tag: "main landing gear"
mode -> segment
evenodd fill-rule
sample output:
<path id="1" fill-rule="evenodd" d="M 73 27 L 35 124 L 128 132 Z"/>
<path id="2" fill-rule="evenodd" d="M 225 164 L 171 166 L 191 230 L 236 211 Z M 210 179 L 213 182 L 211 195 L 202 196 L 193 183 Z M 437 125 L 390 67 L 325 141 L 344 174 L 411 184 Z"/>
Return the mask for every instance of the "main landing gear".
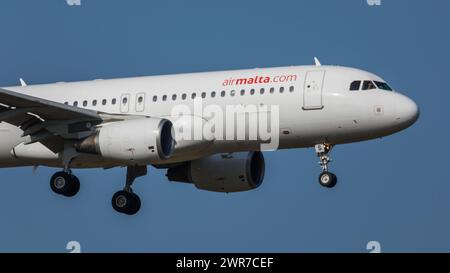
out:
<path id="1" fill-rule="evenodd" d="M 124 189 L 115 193 L 112 198 L 112 207 L 118 212 L 129 215 L 133 215 L 137 213 L 141 206 L 141 202 L 139 196 L 133 192 L 131 186 L 136 178 L 147 174 L 147 166 L 129 166 L 127 168 L 126 183 Z M 73 174 L 67 164 L 63 171 L 57 172 L 50 178 L 50 188 L 56 193 L 68 197 L 76 196 L 80 188 L 80 180 Z"/>
<path id="2" fill-rule="evenodd" d="M 117 192 L 113 195 L 112 200 L 112 205 L 114 209 L 118 212 L 123 213 L 128 215 L 132 215 L 136 214 L 139 210 L 141 206 L 141 202 L 139 196 L 134 193 L 131 187 L 134 181 L 138 177 L 143 176 L 147 174 L 147 166 L 129 166 L 127 168 L 126 183 L 124 189 Z"/>
<path id="3" fill-rule="evenodd" d="M 320 164 L 322 168 L 322 172 L 319 176 L 319 182 L 321 186 L 328 188 L 333 188 L 337 183 L 337 176 L 334 174 L 328 171 L 328 164 L 332 161 L 329 155 L 334 145 L 325 143 L 326 144 L 319 144 L 315 145 L 315 149 L 316 153 L 320 160 L 319 163 Z"/>
<path id="4" fill-rule="evenodd" d="M 58 172 L 53 175 L 50 180 L 50 186 L 53 192 L 64 196 L 69 197 L 75 196 L 78 192 L 80 188 L 80 182 L 78 178 L 74 175 L 72 173 L 70 166 L 71 163 L 76 154 L 73 148 L 69 149 L 65 149 L 63 153 L 63 164 L 64 168 L 63 171 Z"/>
<path id="5" fill-rule="evenodd" d="M 67 170 L 55 173 L 51 178 L 50 181 L 50 186 L 52 190 L 56 193 L 64 196 L 69 197 L 75 196 L 78 192 L 80 188 L 80 182 L 78 178 L 74 175 L 72 173 L 69 168 Z"/>

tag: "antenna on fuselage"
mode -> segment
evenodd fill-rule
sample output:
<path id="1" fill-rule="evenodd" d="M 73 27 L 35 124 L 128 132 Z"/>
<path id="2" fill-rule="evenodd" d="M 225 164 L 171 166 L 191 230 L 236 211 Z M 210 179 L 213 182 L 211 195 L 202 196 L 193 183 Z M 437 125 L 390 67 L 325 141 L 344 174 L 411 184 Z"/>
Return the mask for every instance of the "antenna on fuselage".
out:
<path id="1" fill-rule="evenodd" d="M 315 65 L 317 66 L 321 66 L 321 64 L 318 58 L 316 57 L 314 57 Z"/>
<path id="2" fill-rule="evenodd" d="M 26 82 L 21 78 L 19 80 L 22 87 L 27 86 Z"/>

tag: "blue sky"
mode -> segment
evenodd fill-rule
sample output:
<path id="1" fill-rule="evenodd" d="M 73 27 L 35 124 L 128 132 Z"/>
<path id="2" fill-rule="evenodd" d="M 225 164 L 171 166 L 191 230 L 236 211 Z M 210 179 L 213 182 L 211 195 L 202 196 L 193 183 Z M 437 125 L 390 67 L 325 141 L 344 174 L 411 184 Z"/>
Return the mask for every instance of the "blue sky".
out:
<path id="1" fill-rule="evenodd" d="M 148 176 L 139 179 L 134 187 L 143 201 L 141 212 L 133 217 L 117 214 L 110 207 L 111 195 L 123 186 L 125 169 L 75 171 L 82 182 L 80 194 L 70 200 L 51 193 L 48 180 L 56 169 L 40 167 L 34 175 L 31 168 L 0 169 L 1 196 L 0 201 L 0 252 L 66 252 L 65 245 L 71 240 L 79 241 L 83 252 L 366 252 L 367 241 L 378 240 L 384 252 L 450 252 L 450 183 L 447 154 L 450 150 L 448 112 L 449 91 L 445 82 L 450 71 L 449 1 L 383 0 L 381 6 L 369 7 L 364 0 L 199 1 L 82 0 L 82 6 L 68 6 L 64 0 L 41 1 L 9 0 L 0 2 L 0 86 L 16 85 L 20 76 L 30 84 L 145 75 L 260 67 L 311 64 L 317 55 L 323 64 L 337 64 L 365 69 L 380 75 L 394 87 L 415 100 L 421 107 L 421 119 L 411 128 L 396 135 L 372 141 L 335 147 L 331 168 L 339 177 L 339 185 L 331 191 L 320 187 L 316 179 L 320 170 L 312 148 L 266 153 L 266 177 L 262 186 L 254 191 L 227 195 L 200 191 L 189 185 L 166 182 L 164 171 L 151 169 Z"/>

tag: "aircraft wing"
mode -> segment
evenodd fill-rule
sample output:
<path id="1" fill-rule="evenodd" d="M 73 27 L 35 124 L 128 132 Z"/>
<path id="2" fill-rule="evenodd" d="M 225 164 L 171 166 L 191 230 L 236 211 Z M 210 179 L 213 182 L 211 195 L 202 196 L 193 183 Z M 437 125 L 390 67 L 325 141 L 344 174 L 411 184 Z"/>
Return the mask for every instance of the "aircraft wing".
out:
<path id="1" fill-rule="evenodd" d="M 10 116 L 18 116 L 17 112 L 29 112 L 39 116 L 40 117 L 45 120 L 57 120 L 80 119 L 101 119 L 97 112 L 95 111 L 79 108 L 48 100 L 31 96 L 0 88 L 0 105 L 1 109 L 0 120 L 7 122 L 3 117 Z M 11 109 L 12 107 L 16 109 Z"/>
<path id="2" fill-rule="evenodd" d="M 79 139 L 91 132 L 91 128 L 105 121 L 105 117 L 101 113 L 91 110 L 79 108 L 48 100 L 0 88 L 0 122 L 5 122 L 21 128 L 24 132 L 22 136 L 29 137 L 25 144 L 30 144 L 39 141 L 55 152 L 61 150 L 64 139 Z"/>

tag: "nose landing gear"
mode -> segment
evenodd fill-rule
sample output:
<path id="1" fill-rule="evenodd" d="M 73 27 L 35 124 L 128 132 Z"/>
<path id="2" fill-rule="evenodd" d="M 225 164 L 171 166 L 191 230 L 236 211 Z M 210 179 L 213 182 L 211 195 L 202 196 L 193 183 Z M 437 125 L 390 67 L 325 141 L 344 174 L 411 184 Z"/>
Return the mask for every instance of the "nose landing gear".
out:
<path id="1" fill-rule="evenodd" d="M 334 145 L 326 143 L 324 144 L 319 144 L 315 145 L 315 149 L 316 153 L 320 160 L 319 163 L 322 168 L 322 172 L 319 176 L 319 182 L 321 186 L 328 188 L 332 188 L 336 186 L 337 182 L 337 176 L 334 174 L 328 171 L 328 164 L 332 161 L 329 155 Z"/>

